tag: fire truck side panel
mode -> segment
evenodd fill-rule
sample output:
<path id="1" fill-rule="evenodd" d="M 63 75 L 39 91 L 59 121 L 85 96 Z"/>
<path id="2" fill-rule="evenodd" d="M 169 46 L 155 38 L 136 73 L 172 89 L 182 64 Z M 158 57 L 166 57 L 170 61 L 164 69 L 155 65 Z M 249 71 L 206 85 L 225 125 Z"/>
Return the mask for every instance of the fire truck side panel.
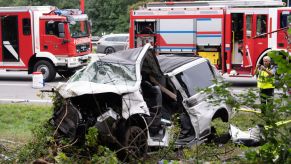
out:
<path id="1" fill-rule="evenodd" d="M 32 51 L 31 21 L 29 12 L 23 12 L 11 11 L 9 12 L 0 12 L 1 20 L 0 24 L 1 34 L 1 38 L 0 59 L 1 63 L 0 64 L 0 68 L 19 69 L 24 69 L 27 67 L 29 59 L 33 52 Z"/>
<path id="2" fill-rule="evenodd" d="M 272 50 L 286 49 L 288 45 L 286 37 L 286 28 L 288 24 L 288 17 L 291 17 L 291 7 L 279 7 L 284 5 L 278 1 L 261 1 L 255 2 L 246 0 L 244 1 L 230 1 L 229 4 L 224 2 L 212 1 L 198 2 L 200 1 L 188 2 L 181 2 L 165 3 L 161 2 L 151 3 L 145 8 L 135 10 L 131 12 L 130 45 L 131 48 L 135 47 L 138 38 L 137 35 L 144 37 L 140 33 L 136 32 L 138 23 L 137 20 L 141 22 L 148 22 L 152 21 L 156 24 L 154 33 L 149 36 L 155 37 L 153 46 L 157 48 L 159 54 L 172 52 L 177 53 L 183 53 L 192 51 L 201 56 L 208 58 L 221 69 L 222 73 L 226 72 L 234 76 L 242 76 L 249 77 L 253 75 L 256 65 L 261 61 L 262 57 Z M 150 35 L 143 35 L 147 37 Z"/>
<path id="3" fill-rule="evenodd" d="M 222 42 L 222 19 L 220 18 L 198 18 L 197 21 L 197 44 L 200 46 L 204 45 L 204 46 L 208 45 L 215 46 L 220 46 Z"/>
<path id="4" fill-rule="evenodd" d="M 216 65 L 220 64 L 219 59 L 220 59 L 220 55 L 222 52 L 222 39 L 223 41 L 222 32 L 222 18 L 197 18 L 197 45 L 199 49 L 198 50 L 198 55 L 209 59 L 211 63 Z"/>
<path id="5" fill-rule="evenodd" d="M 192 52 L 196 50 L 196 19 L 160 19 L 157 28 L 158 26 L 157 36 L 158 40 L 157 49 L 159 49 L 159 51 L 164 53 L 176 51 L 181 52 Z"/>

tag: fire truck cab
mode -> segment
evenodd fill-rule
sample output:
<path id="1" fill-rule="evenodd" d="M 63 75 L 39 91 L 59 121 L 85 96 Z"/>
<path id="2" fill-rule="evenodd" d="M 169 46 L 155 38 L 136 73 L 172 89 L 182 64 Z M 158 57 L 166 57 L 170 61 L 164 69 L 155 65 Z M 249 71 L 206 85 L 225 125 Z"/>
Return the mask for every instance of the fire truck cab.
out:
<path id="1" fill-rule="evenodd" d="M 228 0 L 224 1 L 204 1 L 170 2 L 155 2 L 149 3 L 144 7 L 131 11 L 130 18 L 130 48 L 139 47 L 147 43 L 151 43 L 157 54 L 161 54 L 178 53 L 188 55 L 198 55 L 207 58 L 220 69 L 222 73 L 227 73 L 233 76 L 253 76 L 255 67 L 270 50 L 276 50 L 287 49 L 288 44 L 286 36 L 286 26 L 290 23 L 291 11 L 291 7 L 282 7 L 286 4 L 278 0 L 241 0 L 239 1 Z"/>
<path id="2" fill-rule="evenodd" d="M 69 10 L 59 10 L 55 7 L 49 6 L 24 6 L 20 7 L 1 7 L 0 10 L 0 42 L 0 69 L 4 69 L 7 71 L 28 71 L 29 74 L 35 71 L 42 71 L 45 81 L 50 81 L 54 79 L 57 73 L 64 76 L 69 76 L 77 69 L 86 64 L 90 56 L 91 50 L 91 42 L 90 27 L 88 22 L 88 18 L 86 14 L 82 14 L 80 10 L 71 9 Z"/>

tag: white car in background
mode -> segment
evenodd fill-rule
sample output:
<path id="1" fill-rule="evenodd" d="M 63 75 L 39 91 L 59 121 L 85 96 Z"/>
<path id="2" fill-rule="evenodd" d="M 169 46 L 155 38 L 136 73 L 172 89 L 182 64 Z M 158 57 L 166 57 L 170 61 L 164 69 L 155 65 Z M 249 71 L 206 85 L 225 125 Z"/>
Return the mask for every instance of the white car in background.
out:
<path id="1" fill-rule="evenodd" d="M 105 35 L 100 38 L 97 42 L 97 47 L 96 51 L 97 53 L 101 53 L 108 54 L 113 53 L 117 51 L 124 50 L 128 48 L 128 42 L 129 34 L 108 34 L 110 35 Z"/>

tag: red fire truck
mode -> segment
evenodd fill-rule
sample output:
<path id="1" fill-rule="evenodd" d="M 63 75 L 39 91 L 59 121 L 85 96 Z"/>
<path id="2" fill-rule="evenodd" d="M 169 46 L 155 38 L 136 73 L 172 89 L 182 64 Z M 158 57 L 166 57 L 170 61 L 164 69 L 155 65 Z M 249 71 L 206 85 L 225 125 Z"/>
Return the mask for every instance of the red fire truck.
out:
<path id="1" fill-rule="evenodd" d="M 224 1 L 204 1 L 170 2 L 155 2 L 149 3 L 144 7 L 131 11 L 130 18 L 130 48 L 141 46 L 148 42 L 152 43 L 157 54 L 175 53 L 194 54 L 207 58 L 223 72 L 235 76 L 252 76 L 254 72 L 255 67 L 269 51 L 274 50 L 287 48 L 286 30 L 282 30 L 290 23 L 291 11 L 290 7 L 284 7 L 284 3 L 278 0 L 228 0 Z"/>
<path id="2" fill-rule="evenodd" d="M 50 81 L 54 79 L 57 73 L 64 76 L 70 76 L 76 69 L 81 67 L 86 64 L 90 55 L 92 47 L 91 42 L 90 28 L 87 15 L 76 9 L 64 10 L 59 10 L 55 7 L 49 6 L 26 6 L 22 7 L 0 7 L 0 32 L 0 40 L 2 44 L 0 44 L 0 69 L 4 69 L 7 71 L 28 71 L 29 74 L 35 71 L 42 71 L 45 81 Z"/>

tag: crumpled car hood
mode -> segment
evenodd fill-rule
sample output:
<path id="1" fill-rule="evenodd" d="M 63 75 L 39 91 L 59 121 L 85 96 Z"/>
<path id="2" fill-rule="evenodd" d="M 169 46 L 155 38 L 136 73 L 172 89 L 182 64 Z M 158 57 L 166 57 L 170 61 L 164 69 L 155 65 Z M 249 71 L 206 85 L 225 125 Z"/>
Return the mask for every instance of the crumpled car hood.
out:
<path id="1" fill-rule="evenodd" d="M 59 84 L 56 89 L 62 97 L 67 98 L 78 96 L 86 94 L 90 94 L 109 93 L 115 93 L 120 95 L 124 93 L 127 93 L 137 91 L 135 90 L 139 89 L 134 86 L 118 85 L 99 84 L 91 82 L 83 81 L 76 81 L 78 82 L 64 83 L 59 83 Z"/>
<path id="2" fill-rule="evenodd" d="M 92 63 L 85 68 L 92 68 L 90 74 L 96 74 L 100 78 L 98 82 L 92 82 L 90 78 L 88 79 L 82 79 L 74 80 L 70 79 L 67 83 L 61 83 L 56 87 L 56 91 L 58 91 L 60 95 L 66 98 L 74 97 L 87 94 L 113 93 L 119 94 L 120 95 L 126 93 L 135 92 L 140 88 L 141 78 L 140 72 L 141 68 L 141 64 L 147 52 L 150 47 L 150 44 L 146 44 L 143 48 L 130 49 L 126 51 L 120 51 L 113 54 L 107 55 L 103 57 L 100 57 L 99 62 L 114 63 L 112 67 L 117 65 L 120 63 L 120 65 L 125 65 L 129 64 L 135 66 L 135 68 L 118 67 L 114 67 L 115 71 L 113 69 L 104 70 L 111 73 L 111 76 L 107 76 L 109 77 L 114 81 L 116 80 L 116 82 L 103 81 L 102 78 L 107 78 L 102 75 L 102 73 L 98 74 L 98 70 L 102 70 L 96 66 Z M 125 69 L 130 73 L 126 74 L 131 78 L 122 78 L 114 77 L 116 69 Z M 130 70 L 132 69 L 135 73 L 136 77 L 132 77 Z M 120 80 L 124 79 L 131 81 L 129 82 L 120 83 Z M 119 72 L 118 76 L 122 76 L 124 72 Z M 87 69 L 82 70 L 87 74 L 89 71 Z M 72 78 L 74 78 L 75 74 Z"/>

